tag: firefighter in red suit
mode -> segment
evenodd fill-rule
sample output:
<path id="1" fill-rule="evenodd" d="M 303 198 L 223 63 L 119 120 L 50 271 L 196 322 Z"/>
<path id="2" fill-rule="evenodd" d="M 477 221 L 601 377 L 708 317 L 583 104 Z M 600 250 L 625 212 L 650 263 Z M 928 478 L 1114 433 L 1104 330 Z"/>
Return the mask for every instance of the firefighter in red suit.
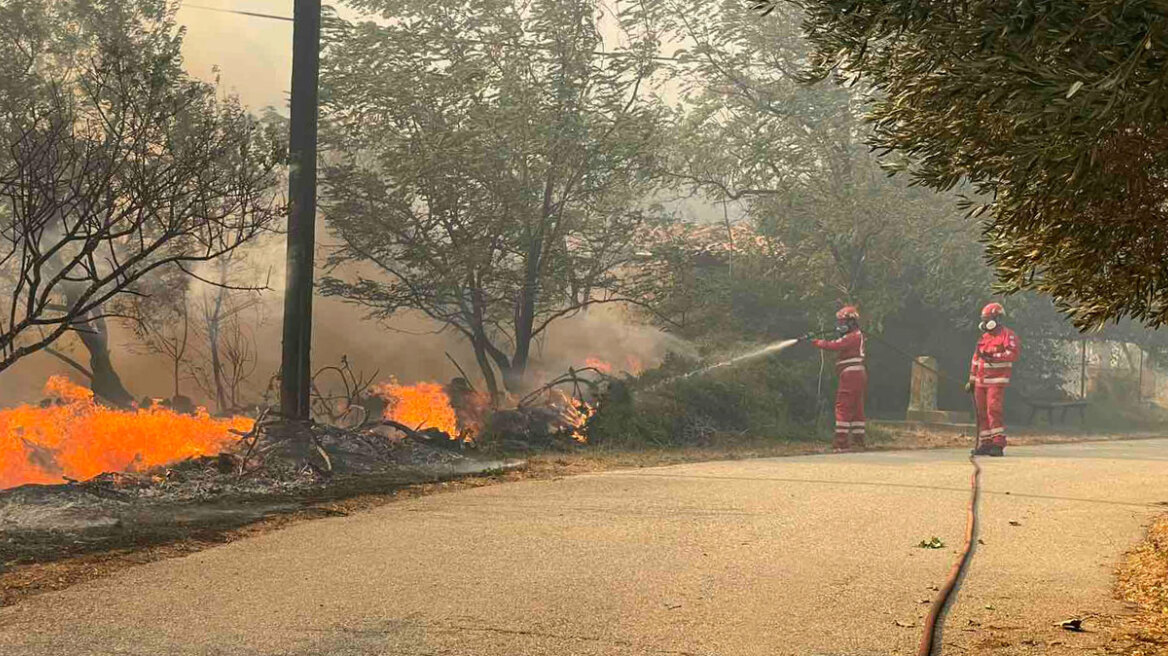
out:
<path id="1" fill-rule="evenodd" d="M 837 338 L 832 340 L 815 339 L 811 342 L 816 348 L 837 352 L 836 370 L 838 383 L 835 405 L 835 426 L 833 450 L 837 452 L 847 451 L 851 446 L 862 450 L 865 446 L 865 419 L 864 408 L 867 384 L 865 338 L 859 326 L 859 313 L 854 306 L 845 306 L 836 313 Z"/>
<path id="2" fill-rule="evenodd" d="M 1000 303 L 988 303 L 982 310 L 979 328 L 983 331 L 972 359 L 969 379 L 965 389 L 974 393 L 979 425 L 978 443 L 974 455 L 1002 456 L 1007 442 L 1003 416 L 1004 393 L 1011 380 L 1013 364 L 1019 357 L 1020 345 L 1016 334 L 1003 324 L 1004 308 Z"/>

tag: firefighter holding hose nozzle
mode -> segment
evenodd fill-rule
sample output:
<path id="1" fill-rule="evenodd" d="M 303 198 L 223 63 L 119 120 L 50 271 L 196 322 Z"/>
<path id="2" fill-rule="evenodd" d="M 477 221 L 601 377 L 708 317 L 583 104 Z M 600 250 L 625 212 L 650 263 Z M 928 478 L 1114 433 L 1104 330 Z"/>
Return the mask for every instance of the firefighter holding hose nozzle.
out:
<path id="1" fill-rule="evenodd" d="M 982 332 L 972 359 L 969 379 L 964 389 L 974 394 L 979 432 L 974 455 L 1002 456 L 1007 442 L 1003 417 L 1003 402 L 1006 387 L 1010 384 L 1013 364 L 1019 357 L 1020 345 L 1016 334 L 1003 324 L 1004 308 L 1000 303 L 991 302 L 982 309 L 979 327 Z"/>
<path id="2" fill-rule="evenodd" d="M 838 382 L 835 406 L 835 429 L 833 443 L 833 452 L 845 452 L 851 448 L 864 449 L 866 426 L 864 408 L 867 384 L 865 338 L 859 326 L 859 313 L 855 307 L 848 305 L 836 312 L 836 325 L 837 339 L 812 339 L 809 334 L 802 339 L 810 341 L 818 349 L 837 352 L 836 370 Z"/>

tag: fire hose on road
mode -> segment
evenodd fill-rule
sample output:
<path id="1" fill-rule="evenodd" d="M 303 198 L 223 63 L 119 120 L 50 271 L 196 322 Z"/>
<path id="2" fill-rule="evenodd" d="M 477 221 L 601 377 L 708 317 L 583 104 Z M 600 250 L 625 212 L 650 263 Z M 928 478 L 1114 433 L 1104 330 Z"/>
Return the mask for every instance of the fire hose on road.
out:
<path id="1" fill-rule="evenodd" d="M 977 517 L 976 511 L 979 492 L 980 469 L 975 456 L 971 454 L 969 460 L 973 467 L 970 484 L 971 492 L 968 508 L 965 543 L 959 558 L 954 564 L 944 584 L 936 596 L 924 621 L 924 630 L 918 651 L 918 656 L 930 656 L 933 652 L 938 620 L 956 587 L 971 556 L 976 529 Z"/>
<path id="2" fill-rule="evenodd" d="M 974 453 L 980 444 L 981 424 L 975 395 L 972 399 L 975 424 L 975 447 L 968 459 L 973 468 L 970 480 L 971 493 L 967 510 L 967 522 L 965 534 L 965 543 L 944 584 L 939 590 L 924 620 L 924 630 L 918 650 L 918 656 L 931 656 L 934 652 L 938 622 L 958 585 L 972 554 L 977 524 L 977 509 L 981 470 Z M 746 354 L 678 376 L 660 382 L 646 389 L 651 390 L 669 382 L 701 374 L 760 356 L 779 352 L 795 344 L 799 340 L 789 339 L 776 342 Z M 935 373 L 939 377 L 952 382 L 959 382 L 944 372 L 915 361 L 913 356 L 878 336 L 866 334 L 902 356 Z M 820 407 L 820 394 L 822 383 L 823 358 L 821 353 L 820 379 L 817 388 L 817 423 Z"/>
<path id="3" fill-rule="evenodd" d="M 918 650 L 918 656 L 931 656 L 934 652 L 938 621 L 957 586 L 972 554 L 977 524 L 977 506 L 980 489 L 980 467 L 972 451 L 968 459 L 974 469 L 969 480 L 971 492 L 967 510 L 967 520 L 964 545 L 945 582 L 936 595 L 924 620 L 924 630 Z M 981 426 L 979 410 L 975 395 L 971 398 L 975 427 L 975 448 L 980 445 Z M 915 362 L 915 358 L 894 345 L 875 335 L 870 335 L 876 340 L 903 356 Z M 957 381 L 938 369 L 934 369 L 918 362 L 917 364 L 933 372 L 942 378 L 955 382 Z"/>

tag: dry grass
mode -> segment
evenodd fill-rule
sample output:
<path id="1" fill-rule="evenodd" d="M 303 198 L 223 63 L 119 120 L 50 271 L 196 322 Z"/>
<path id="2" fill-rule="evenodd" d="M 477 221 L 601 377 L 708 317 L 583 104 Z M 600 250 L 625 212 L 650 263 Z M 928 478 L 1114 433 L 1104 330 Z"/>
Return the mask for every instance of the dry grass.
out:
<path id="1" fill-rule="evenodd" d="M 1117 593 L 1120 598 L 1134 605 L 1137 609 L 1136 614 L 1127 619 L 1119 636 L 1122 646 L 1117 646 L 1114 652 L 1134 656 L 1147 656 L 1168 654 L 1168 513 L 1157 518 L 1150 526 L 1144 541 L 1129 553 L 1119 569 L 1117 579 Z"/>

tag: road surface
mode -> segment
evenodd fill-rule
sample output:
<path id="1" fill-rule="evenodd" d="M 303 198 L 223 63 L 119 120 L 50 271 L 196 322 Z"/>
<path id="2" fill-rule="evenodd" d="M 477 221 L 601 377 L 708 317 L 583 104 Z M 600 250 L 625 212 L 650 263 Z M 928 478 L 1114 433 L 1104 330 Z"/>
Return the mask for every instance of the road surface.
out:
<path id="1" fill-rule="evenodd" d="M 0 610 L 0 654 L 270 655 L 431 654 L 519 655 L 612 654 L 858 655 L 914 653 L 926 604 L 945 577 L 962 542 L 970 467 L 962 451 L 913 451 L 705 463 L 508 484 L 404 501 L 356 515 L 308 522 L 178 559 L 156 562 Z M 946 624 L 943 640 L 961 653 L 1051 653 L 1090 646 L 1101 634 L 1068 634 L 1050 626 L 1068 616 L 1118 611 L 1110 597 L 1111 571 L 1123 551 L 1141 538 L 1141 527 L 1168 497 L 1168 439 L 1016 448 L 1005 459 L 985 459 L 979 547 Z M 947 546 L 933 551 L 916 546 L 935 535 Z"/>

